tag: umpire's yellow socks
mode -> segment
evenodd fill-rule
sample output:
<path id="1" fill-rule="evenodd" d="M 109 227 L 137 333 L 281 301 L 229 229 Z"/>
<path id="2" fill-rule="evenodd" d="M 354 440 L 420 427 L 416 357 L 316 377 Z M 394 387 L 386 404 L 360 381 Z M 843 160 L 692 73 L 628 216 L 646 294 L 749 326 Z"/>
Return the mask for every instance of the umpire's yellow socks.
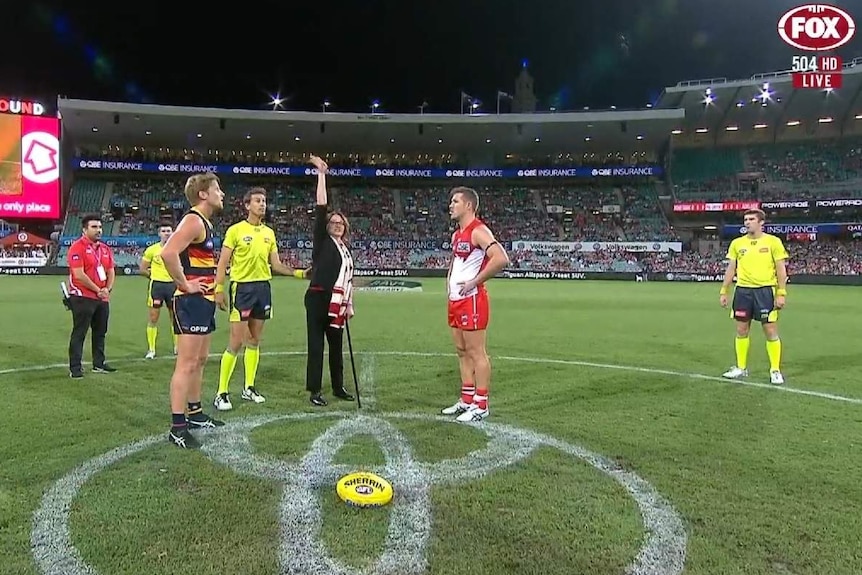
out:
<path id="1" fill-rule="evenodd" d="M 157 336 L 158 330 L 157 326 L 147 325 L 146 330 L 146 335 L 148 347 L 148 351 L 155 351 L 156 349 Z"/>
<path id="2" fill-rule="evenodd" d="M 748 336 L 743 337 L 737 336 L 735 341 L 736 359 L 737 361 L 736 366 L 741 369 L 747 369 L 747 361 L 750 344 L 750 340 Z"/>
<path id="3" fill-rule="evenodd" d="M 254 387 L 255 383 L 256 375 L 259 363 L 260 351 L 258 346 L 246 346 L 244 354 L 245 386 L 245 388 Z"/>
<path id="4" fill-rule="evenodd" d="M 775 340 L 766 340 L 766 347 L 770 365 L 770 371 L 780 371 L 781 353 L 782 348 L 780 338 Z"/>
<path id="5" fill-rule="evenodd" d="M 237 360 L 236 354 L 233 353 L 229 350 L 225 350 L 221 358 L 219 379 L 218 394 L 228 393 L 230 379 L 233 373 Z"/>

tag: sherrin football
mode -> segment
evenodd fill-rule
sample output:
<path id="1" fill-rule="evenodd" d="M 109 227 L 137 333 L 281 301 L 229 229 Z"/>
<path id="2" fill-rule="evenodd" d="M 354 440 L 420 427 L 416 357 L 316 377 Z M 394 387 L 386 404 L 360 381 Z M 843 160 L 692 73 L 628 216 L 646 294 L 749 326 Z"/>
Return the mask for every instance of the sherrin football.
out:
<path id="1" fill-rule="evenodd" d="M 361 508 L 372 507 L 380 507 L 389 503 L 393 497 L 393 489 L 391 484 L 385 479 L 371 472 L 356 472 L 343 476 L 337 483 L 336 490 L 340 499 L 348 505 Z"/>

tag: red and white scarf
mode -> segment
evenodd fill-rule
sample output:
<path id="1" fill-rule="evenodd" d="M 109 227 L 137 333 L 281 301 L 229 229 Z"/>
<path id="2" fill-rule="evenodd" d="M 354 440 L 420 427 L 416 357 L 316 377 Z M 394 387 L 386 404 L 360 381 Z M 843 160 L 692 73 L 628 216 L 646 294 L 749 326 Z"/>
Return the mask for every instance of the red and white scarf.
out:
<path id="1" fill-rule="evenodd" d="M 332 296 L 330 301 L 328 314 L 331 319 L 330 327 L 339 328 L 343 328 L 347 317 L 348 308 L 352 306 L 353 284 L 353 273 L 354 267 L 352 257 L 348 248 L 339 240 L 331 238 L 335 243 L 341 255 L 341 265 L 337 279 L 332 290 Z"/>

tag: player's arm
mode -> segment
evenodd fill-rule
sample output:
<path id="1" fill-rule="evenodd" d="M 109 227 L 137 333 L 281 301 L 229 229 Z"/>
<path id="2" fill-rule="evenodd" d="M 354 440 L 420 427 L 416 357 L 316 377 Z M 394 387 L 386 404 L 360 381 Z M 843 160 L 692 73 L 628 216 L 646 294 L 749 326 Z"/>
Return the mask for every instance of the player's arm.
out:
<path id="1" fill-rule="evenodd" d="M 98 293 L 100 289 L 84 272 L 84 254 L 78 246 L 76 246 L 69 250 L 68 256 L 69 266 L 73 276 L 78 284 L 85 287 L 94 292 Z"/>
<path id="2" fill-rule="evenodd" d="M 474 281 L 477 285 L 482 284 L 494 277 L 511 262 L 507 253 L 500 243 L 496 240 L 491 231 L 486 226 L 482 226 L 472 231 L 472 243 L 484 249 L 489 260 L 488 263 L 482 271 L 477 276 Z"/>
<path id="3" fill-rule="evenodd" d="M 143 254 L 141 260 L 139 264 L 139 274 L 145 277 L 151 277 L 151 258 L 150 251 L 148 248 Z"/>
<path id="4" fill-rule="evenodd" d="M 169 238 L 162 251 L 162 258 L 166 269 L 179 290 L 188 293 L 196 293 L 200 291 L 200 284 L 196 282 L 190 283 L 184 274 L 179 255 L 192 243 L 204 233 L 203 222 L 196 216 L 188 215 L 183 218 L 173 234 Z"/>

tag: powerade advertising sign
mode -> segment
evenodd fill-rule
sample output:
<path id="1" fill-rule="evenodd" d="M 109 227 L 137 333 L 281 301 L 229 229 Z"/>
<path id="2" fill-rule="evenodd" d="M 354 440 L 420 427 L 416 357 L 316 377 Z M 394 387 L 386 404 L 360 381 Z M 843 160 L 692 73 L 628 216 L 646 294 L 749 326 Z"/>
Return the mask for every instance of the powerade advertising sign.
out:
<path id="1" fill-rule="evenodd" d="M 426 179 L 522 179 L 545 178 L 553 179 L 572 178 L 634 178 L 663 176 L 662 166 L 650 165 L 645 166 L 542 168 L 471 169 L 467 168 L 383 168 L 370 166 L 346 168 L 334 167 L 329 169 L 328 175 L 335 177 L 376 179 L 397 178 Z M 170 163 L 133 162 L 79 158 L 74 160 L 73 165 L 78 170 L 110 172 L 130 172 L 176 174 L 188 174 L 211 172 L 222 175 L 275 176 L 316 176 L 317 169 L 297 166 Z"/>

